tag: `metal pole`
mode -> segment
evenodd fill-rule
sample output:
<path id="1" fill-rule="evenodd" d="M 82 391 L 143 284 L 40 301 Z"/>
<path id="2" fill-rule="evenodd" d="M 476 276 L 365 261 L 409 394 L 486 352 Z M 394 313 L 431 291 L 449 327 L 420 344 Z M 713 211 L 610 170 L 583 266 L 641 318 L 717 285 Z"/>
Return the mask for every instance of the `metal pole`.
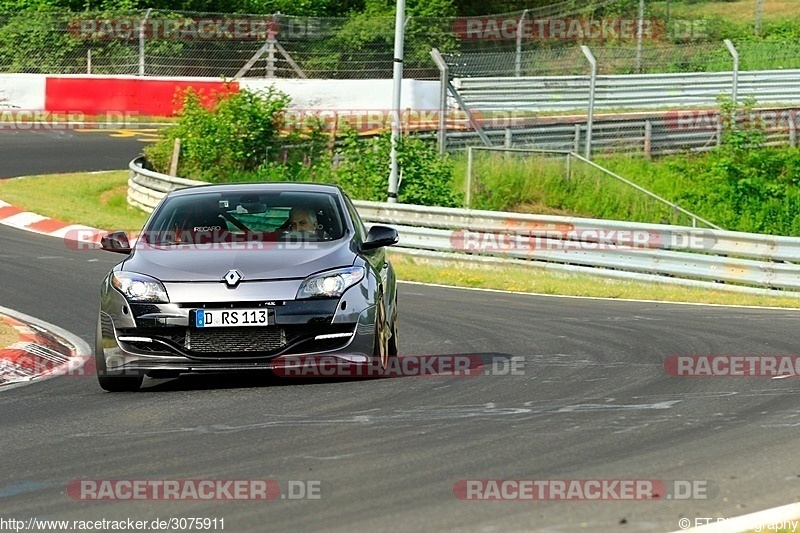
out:
<path id="1" fill-rule="evenodd" d="M 754 33 L 756 37 L 759 37 L 761 33 L 762 11 L 762 0 L 757 0 L 756 7 L 755 20 Z"/>
<path id="2" fill-rule="evenodd" d="M 591 158 L 591 148 L 595 94 L 597 74 L 597 62 L 590 49 L 585 45 L 581 45 L 581 49 L 591 66 L 590 88 L 589 95 L 585 151 L 585 157 L 587 160 Z"/>
<path id="3" fill-rule="evenodd" d="M 148 8 L 139 28 L 139 76 L 145 76 L 145 49 L 146 27 L 152 8 Z"/>
<path id="4" fill-rule="evenodd" d="M 275 61 L 276 41 L 273 37 L 268 40 L 267 58 L 266 77 L 271 78 L 275 78 L 275 69 L 276 65 Z"/>
<path id="5" fill-rule="evenodd" d="M 440 84 L 439 107 L 439 148 L 440 154 L 444 154 L 446 150 L 446 141 L 447 127 L 446 123 L 447 105 L 447 85 L 449 81 L 449 68 L 437 48 L 433 48 L 430 53 L 440 71 Z"/>
<path id="6" fill-rule="evenodd" d="M 473 159 L 473 146 L 468 147 L 467 168 L 467 178 L 465 200 L 465 208 L 469 209 L 470 205 L 471 197 L 472 181 Z"/>
<path id="7" fill-rule="evenodd" d="M 529 10 L 525 9 L 522 14 L 518 22 L 516 38 L 516 50 L 515 67 L 515 71 L 516 77 L 521 77 L 521 57 L 522 35 L 522 26 L 523 22 L 527 15 L 528 11 Z"/>
<path id="8" fill-rule="evenodd" d="M 724 42 L 733 59 L 733 75 L 732 98 L 733 104 L 736 105 L 737 103 L 738 79 L 739 63 L 739 56 L 737 51 L 735 47 L 730 39 L 725 39 Z"/>
<path id="9" fill-rule="evenodd" d="M 643 28 L 644 6 L 644 0 L 640 0 L 639 5 L 638 21 L 637 38 L 637 48 L 636 55 L 637 73 L 641 74 L 642 70 L 642 50 Z"/>
<path id="10" fill-rule="evenodd" d="M 401 88 L 403 73 L 404 27 L 405 19 L 405 0 L 396 0 L 396 7 L 393 80 L 393 110 L 391 140 L 391 168 L 387 198 L 387 203 L 396 203 L 398 195 L 398 174 L 397 145 L 399 140 L 401 97 Z"/>

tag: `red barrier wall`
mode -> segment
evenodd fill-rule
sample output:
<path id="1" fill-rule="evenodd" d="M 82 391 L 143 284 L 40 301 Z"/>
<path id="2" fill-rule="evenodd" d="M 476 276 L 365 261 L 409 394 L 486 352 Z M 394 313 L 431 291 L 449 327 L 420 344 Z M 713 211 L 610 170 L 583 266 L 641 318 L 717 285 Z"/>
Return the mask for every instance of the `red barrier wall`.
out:
<path id="1" fill-rule="evenodd" d="M 214 95 L 220 93 L 238 92 L 239 86 L 237 82 L 232 82 L 197 80 L 175 80 L 146 78 L 56 77 L 47 76 L 45 94 L 45 111 L 76 111 L 91 115 L 112 112 L 130 113 L 151 116 L 173 116 L 180 107 L 176 100 L 177 93 L 191 87 L 201 94 L 207 105 L 212 105 L 215 100 Z"/>

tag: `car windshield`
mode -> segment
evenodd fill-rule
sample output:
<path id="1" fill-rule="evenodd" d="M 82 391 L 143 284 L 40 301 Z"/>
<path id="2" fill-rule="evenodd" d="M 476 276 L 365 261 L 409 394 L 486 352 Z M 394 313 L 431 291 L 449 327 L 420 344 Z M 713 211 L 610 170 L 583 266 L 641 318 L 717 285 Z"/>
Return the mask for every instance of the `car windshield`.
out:
<path id="1" fill-rule="evenodd" d="M 160 208 L 146 228 L 145 237 L 149 243 L 163 245 L 247 241 L 334 241 L 342 238 L 345 233 L 342 211 L 335 195 L 322 192 L 300 192 L 292 191 L 266 192 L 239 191 L 233 192 L 199 192 L 170 198 Z"/>

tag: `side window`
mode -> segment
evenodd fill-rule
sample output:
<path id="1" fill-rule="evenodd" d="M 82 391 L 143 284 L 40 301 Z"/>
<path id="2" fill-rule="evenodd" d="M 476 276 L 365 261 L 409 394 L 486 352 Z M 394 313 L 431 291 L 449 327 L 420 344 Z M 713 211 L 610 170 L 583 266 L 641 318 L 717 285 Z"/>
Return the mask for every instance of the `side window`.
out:
<path id="1" fill-rule="evenodd" d="M 362 243 L 366 238 L 366 230 L 360 216 L 355 207 L 350 199 L 347 195 L 343 195 L 344 197 L 346 206 L 354 225 L 356 234 Z"/>

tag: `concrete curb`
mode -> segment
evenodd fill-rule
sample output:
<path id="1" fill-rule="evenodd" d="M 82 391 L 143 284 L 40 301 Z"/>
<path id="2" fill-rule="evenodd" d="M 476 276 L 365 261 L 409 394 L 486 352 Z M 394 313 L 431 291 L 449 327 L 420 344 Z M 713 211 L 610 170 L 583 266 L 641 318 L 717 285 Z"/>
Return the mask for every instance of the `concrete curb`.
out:
<path id="1" fill-rule="evenodd" d="M 11 326 L 19 332 L 19 340 L 10 347 L 0 349 L 0 391 L 34 381 L 67 374 L 74 375 L 88 375 L 92 352 L 91 348 L 85 341 L 61 328 L 38 319 L 4 307 L 0 307 L 0 320 Z"/>

